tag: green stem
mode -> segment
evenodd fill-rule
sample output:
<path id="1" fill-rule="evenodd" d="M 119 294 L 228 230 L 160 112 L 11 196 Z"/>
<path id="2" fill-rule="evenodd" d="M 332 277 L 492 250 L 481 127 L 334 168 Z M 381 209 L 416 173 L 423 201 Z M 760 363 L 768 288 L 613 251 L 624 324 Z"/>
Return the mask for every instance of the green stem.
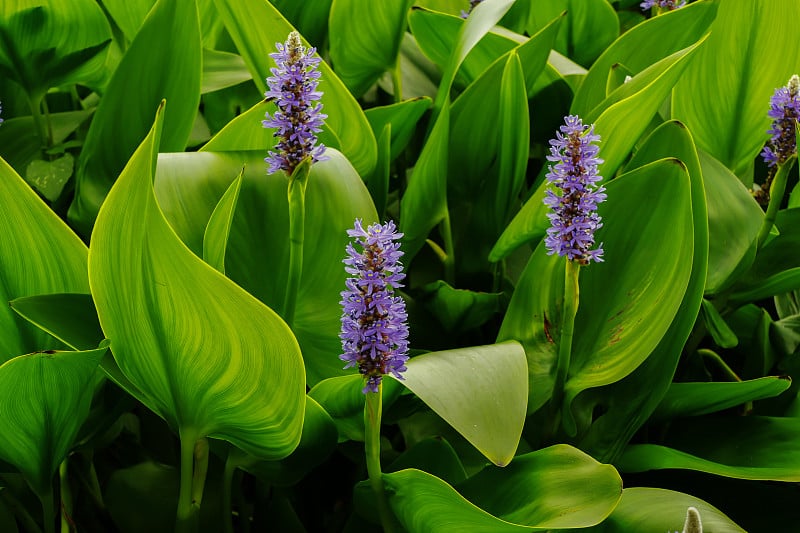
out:
<path id="1" fill-rule="evenodd" d="M 721 357 L 721 356 L 712 350 L 706 348 L 697 350 L 698 354 L 706 358 L 713 360 L 728 378 L 732 381 L 741 382 L 742 380 Z"/>
<path id="2" fill-rule="evenodd" d="M 392 70 L 392 77 L 394 93 L 393 98 L 394 103 L 400 103 L 402 100 L 402 74 L 399 55 L 398 59 L 394 66 Z"/>
<path id="3" fill-rule="evenodd" d="M 60 521 L 62 533 L 69 533 L 74 530 L 74 525 L 71 518 L 72 514 L 72 500 L 71 491 L 69 486 L 68 473 L 68 458 L 65 458 L 59 466 L 59 476 L 61 503 Z"/>
<path id="4" fill-rule="evenodd" d="M 382 384 L 379 384 L 377 393 L 370 392 L 366 394 L 364 417 L 365 425 L 365 446 L 367 470 L 371 487 L 376 496 L 381 522 L 385 533 L 390 533 L 394 531 L 394 521 L 389 507 L 384 488 L 380 462 L 380 438 L 382 407 Z"/>
<path id="5" fill-rule="evenodd" d="M 574 332 L 575 319 L 579 304 L 579 282 L 580 264 L 575 261 L 567 260 L 565 270 L 564 301 L 562 312 L 561 330 L 555 380 L 552 401 L 554 410 L 561 409 L 563 414 L 561 418 L 567 432 L 571 434 L 575 433 L 574 423 L 567 407 L 563 405 L 565 393 L 565 387 L 571 359 L 571 351 Z"/>
<path id="6" fill-rule="evenodd" d="M 42 496 L 41 501 L 43 510 L 44 530 L 45 533 L 55 533 L 56 530 L 55 525 L 55 504 L 54 499 L 55 495 L 52 487 Z"/>
<path id="7" fill-rule="evenodd" d="M 233 533 L 232 515 L 232 502 L 233 480 L 234 475 L 237 469 L 236 463 L 233 459 L 233 453 L 229 452 L 225 465 L 223 475 L 223 509 L 224 533 Z"/>
<path id="8" fill-rule="evenodd" d="M 192 500 L 196 493 L 194 488 L 195 474 L 195 452 L 198 442 L 196 435 L 190 432 L 181 432 L 180 437 L 180 487 L 175 529 L 176 533 L 193 533 L 198 530 L 199 504 Z M 199 492 L 202 494 L 202 487 Z"/>
<path id="9" fill-rule="evenodd" d="M 41 529 L 25 507 L 10 491 L 7 487 L 4 489 L 0 490 L 0 500 L 4 501 L 6 505 L 12 512 L 15 516 L 17 520 L 27 533 L 42 533 Z"/>
<path id="10" fill-rule="evenodd" d="M 768 237 L 773 226 L 785 193 L 788 175 L 794 163 L 796 157 L 792 157 L 778 167 L 770 188 L 770 195 L 769 202 L 765 217 L 757 237 L 757 248 L 760 250 Z"/>
<path id="11" fill-rule="evenodd" d="M 445 281 L 453 287 L 455 284 L 455 255 L 449 211 L 446 211 L 444 218 L 441 224 L 441 232 L 444 243 L 445 256 L 444 263 L 444 269 Z"/>
<path id="12" fill-rule="evenodd" d="M 305 193 L 310 167 L 310 160 L 306 159 L 297 167 L 289 178 L 288 191 L 289 217 L 289 271 L 283 309 L 283 318 L 289 326 L 293 324 L 303 265 L 304 228 L 305 216 Z"/>
<path id="13" fill-rule="evenodd" d="M 44 119 L 46 127 L 47 139 L 47 147 L 52 148 L 54 144 L 53 130 L 52 125 L 52 121 L 50 115 L 49 108 L 47 102 L 46 96 L 41 100 L 44 113 Z"/>
<path id="14" fill-rule="evenodd" d="M 47 129 L 41 111 L 41 103 L 43 99 L 43 96 L 34 95 L 28 97 L 28 101 L 35 127 L 42 146 L 44 148 L 50 147 L 48 140 Z"/>

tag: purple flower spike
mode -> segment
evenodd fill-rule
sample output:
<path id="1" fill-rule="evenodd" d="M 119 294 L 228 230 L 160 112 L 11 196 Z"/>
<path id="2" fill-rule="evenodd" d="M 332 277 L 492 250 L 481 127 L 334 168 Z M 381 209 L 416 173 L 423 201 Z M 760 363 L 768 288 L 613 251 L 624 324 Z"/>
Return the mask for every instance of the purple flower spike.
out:
<path id="1" fill-rule="evenodd" d="M 0 102 L 0 115 L 2 112 L 2 105 Z M 3 122 L 3 120 L 1 117 L 0 120 L 0 126 Z"/>
<path id="2" fill-rule="evenodd" d="M 355 219 L 354 228 L 346 233 L 353 238 L 360 251 L 351 243 L 346 246 L 347 257 L 343 260 L 346 272 L 352 276 L 345 281 L 347 289 L 341 293 L 343 310 L 341 337 L 343 353 L 339 358 L 347 363 L 344 368 L 358 367 L 359 372 L 368 379 L 362 392 L 377 392 L 383 376 L 390 373 L 399 379 L 403 379 L 401 373 L 406 370 L 405 363 L 408 359 L 408 330 L 405 303 L 402 298 L 394 294 L 395 289 L 403 286 L 400 282 L 406 277 L 402 272 L 403 265 L 398 261 L 403 254 L 397 241 L 404 235 L 398 232 L 392 220 L 383 225 L 376 223 L 364 229 L 360 219 Z"/>
<path id="3" fill-rule="evenodd" d="M 596 157 L 600 148 L 592 143 L 601 140 L 594 132 L 594 125 L 584 126 L 579 116 L 566 116 L 565 123 L 556 134 L 556 139 L 550 140 L 551 152 L 547 159 L 555 163 L 547 175 L 548 182 L 558 188 L 559 194 L 551 189 L 547 190 L 544 203 L 554 211 L 547 215 L 551 222 L 545 241 L 549 256 L 555 253 L 586 266 L 590 261 L 603 262 L 602 244 L 593 250 L 589 249 L 595 244 L 594 232 L 602 226 L 601 217 L 596 213 L 597 205 L 606 199 L 605 188 L 596 184 L 603 179 L 597 173 L 597 166 L 604 161 Z"/>
<path id="4" fill-rule="evenodd" d="M 641 2 L 640 6 L 642 10 L 646 10 L 654 7 L 658 7 L 664 9 L 670 10 L 674 10 L 686 6 L 686 0 L 646 0 Z"/>
<path id="5" fill-rule="evenodd" d="M 461 10 L 460 14 L 461 18 L 466 19 L 469 15 L 475 8 L 478 4 L 479 4 L 484 0 L 469 0 L 470 6 L 468 11 Z"/>
<path id="6" fill-rule="evenodd" d="M 771 167 L 782 164 L 796 153 L 795 121 L 800 117 L 800 78 L 796 75 L 792 75 L 786 86 L 776 89 L 770 101 L 769 117 L 773 119 L 771 127 L 768 131 L 771 137 L 761 154 L 767 164 Z"/>
<path id="7" fill-rule="evenodd" d="M 277 67 L 271 69 L 272 76 L 266 79 L 269 89 L 265 94 L 266 98 L 276 101 L 278 109 L 271 117 L 268 112 L 262 124 L 266 128 L 277 128 L 273 135 L 281 139 L 265 160 L 270 165 L 268 171 L 271 174 L 282 168 L 289 176 L 305 157 L 311 157 L 312 163 L 326 159 L 323 155 L 325 148 L 322 144 L 317 145 L 317 133 L 321 131 L 323 122 L 327 115 L 321 113 L 323 105 L 318 102 L 323 94 L 317 90 L 320 72 L 316 69 L 321 59 L 313 56 L 316 52 L 315 48 L 306 49 L 301 43 L 300 36 L 296 31 L 291 31 L 285 44 L 276 43 L 277 52 L 269 55 L 275 60 Z"/>

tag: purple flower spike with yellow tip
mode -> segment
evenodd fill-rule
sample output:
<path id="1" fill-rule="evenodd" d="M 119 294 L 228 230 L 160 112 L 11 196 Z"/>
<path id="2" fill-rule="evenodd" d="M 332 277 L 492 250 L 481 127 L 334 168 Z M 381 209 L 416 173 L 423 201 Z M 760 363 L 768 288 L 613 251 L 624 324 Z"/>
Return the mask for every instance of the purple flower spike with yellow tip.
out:
<path id="1" fill-rule="evenodd" d="M 767 164 L 771 167 L 782 164 L 797 152 L 796 142 L 795 123 L 800 116 L 800 78 L 796 75 L 792 75 L 786 86 L 776 89 L 770 101 L 769 117 L 773 120 L 771 127 L 768 131 L 771 137 L 761 154 Z"/>
<path id="2" fill-rule="evenodd" d="M 408 329 L 405 302 L 393 292 L 402 286 L 401 282 L 405 276 L 402 272 L 403 267 L 399 260 L 403 254 L 397 241 L 403 236 L 391 221 L 383 225 L 376 223 L 364 229 L 360 220 L 356 219 L 353 229 L 348 230 L 348 235 L 355 239 L 355 247 L 352 242 L 346 247 L 345 271 L 352 276 L 346 280 L 346 290 L 341 293 L 343 310 L 341 337 L 343 353 L 339 358 L 347 363 L 345 368 L 358 367 L 359 371 L 367 380 L 363 392 L 377 392 L 383 376 L 389 373 L 402 380 L 401 373 L 406 370 L 405 363 L 408 359 Z"/>
<path id="3" fill-rule="evenodd" d="M 322 144 L 317 145 L 317 133 L 321 131 L 326 114 L 321 113 L 322 104 L 318 102 L 323 94 L 316 90 L 319 82 L 320 74 L 317 68 L 321 58 L 315 56 L 316 48 L 306 49 L 302 44 L 300 36 L 296 31 L 292 31 L 284 44 L 276 43 L 277 52 L 269 55 L 275 60 L 277 67 L 271 69 L 272 76 L 267 78 L 268 90 L 265 94 L 266 99 L 275 101 L 278 109 L 271 117 L 268 112 L 262 124 L 266 128 L 276 128 L 274 136 L 281 139 L 265 160 L 269 165 L 268 173 L 272 174 L 282 168 L 289 176 L 304 158 L 310 157 L 313 163 L 327 158 L 323 155 L 325 148 Z"/>
<path id="4" fill-rule="evenodd" d="M 565 123 L 556 134 L 556 139 L 550 140 L 551 152 L 547 159 L 554 163 L 546 177 L 558 192 L 552 189 L 547 190 L 544 203 L 553 210 L 547 215 L 551 222 L 545 239 L 548 255 L 557 254 L 585 266 L 591 261 L 601 262 L 603 258 L 602 244 L 595 249 L 595 231 L 602 226 L 601 218 L 597 213 L 597 206 L 606 199 L 605 188 L 596 184 L 603 179 L 597 173 L 597 166 L 604 161 L 597 157 L 599 147 L 593 143 L 600 141 L 600 137 L 594 133 L 594 125 L 584 126 L 579 116 L 566 116 Z"/>

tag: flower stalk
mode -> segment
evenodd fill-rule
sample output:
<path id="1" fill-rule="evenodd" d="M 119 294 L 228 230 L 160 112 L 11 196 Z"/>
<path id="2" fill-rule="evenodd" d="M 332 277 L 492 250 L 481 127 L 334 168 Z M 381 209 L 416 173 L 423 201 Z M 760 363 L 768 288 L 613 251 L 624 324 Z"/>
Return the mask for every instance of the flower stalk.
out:
<path id="1" fill-rule="evenodd" d="M 384 533 L 392 533 L 394 529 L 394 519 L 385 493 L 380 462 L 380 435 L 382 411 L 382 383 L 378 383 L 376 392 L 371 391 L 366 393 L 364 414 L 365 430 L 365 449 L 366 461 L 369 483 L 376 497 L 379 514 Z"/>

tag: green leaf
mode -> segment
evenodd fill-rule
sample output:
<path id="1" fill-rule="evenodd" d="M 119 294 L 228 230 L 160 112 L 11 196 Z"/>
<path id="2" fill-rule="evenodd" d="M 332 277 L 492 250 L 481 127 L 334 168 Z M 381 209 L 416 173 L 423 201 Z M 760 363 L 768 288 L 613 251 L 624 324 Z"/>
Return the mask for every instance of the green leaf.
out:
<path id="1" fill-rule="evenodd" d="M 238 55 L 226 52 L 204 48 L 203 51 L 202 66 L 201 93 L 204 94 L 215 91 L 234 86 L 238 84 L 253 79 L 243 59 Z"/>
<path id="2" fill-rule="evenodd" d="M 88 292 L 87 263 L 87 249 L 77 236 L 57 217 L 4 160 L 0 159 L 0 227 L 5 228 L 0 234 L 0 302 L 7 302 L 18 298 L 41 294 L 65 292 Z M 14 356 L 35 351 L 55 348 L 61 346 L 44 332 L 20 318 L 5 304 L 0 309 L 0 363 Z"/>
<path id="3" fill-rule="evenodd" d="M 672 422 L 667 443 L 670 447 L 651 444 L 630 445 L 616 464 L 622 472 L 639 472 L 657 469 L 687 469 L 740 479 L 785 481 L 796 482 L 800 479 L 800 447 L 798 443 L 800 432 L 800 419 L 751 416 L 737 417 L 690 419 Z"/>
<path id="4" fill-rule="evenodd" d="M 375 209 L 364 183 L 345 157 L 336 150 L 330 149 L 326 153 L 330 159 L 313 164 L 311 168 L 306 192 L 304 257 L 308 258 L 303 265 L 293 330 L 302 348 L 309 384 L 313 385 L 324 378 L 345 374 L 342 363 L 337 356 L 341 351 L 341 294 L 347 276 L 342 262 L 349 239 L 346 232 L 353 227 L 354 219 L 361 218 L 366 225 L 377 220 Z M 282 309 L 287 288 L 289 248 L 287 181 L 283 172 L 265 176 L 262 154 L 244 154 L 234 170 L 239 170 L 246 163 L 241 189 L 229 234 L 225 256 L 226 274 L 239 285 L 273 309 Z"/>
<path id="5" fill-rule="evenodd" d="M 184 243 L 198 256 L 202 256 L 204 235 L 209 220 L 218 203 L 246 162 L 252 171 L 265 171 L 262 154 L 235 154 L 223 153 L 192 152 L 180 153 L 159 154 L 154 187 L 156 196 L 161 209 L 171 226 Z"/>
<path id="6" fill-rule="evenodd" d="M 608 200 L 599 207 L 604 226 L 597 234 L 598 241 L 604 242 L 605 261 L 582 270 L 581 277 L 581 299 L 575 325 L 571 364 L 566 385 L 566 407 L 583 390 L 613 383 L 625 377 L 644 361 L 661 340 L 678 310 L 690 277 L 694 244 L 690 184 L 685 165 L 674 159 L 664 159 L 635 170 L 609 183 L 607 188 Z M 554 362 L 561 324 L 561 303 L 563 299 L 563 259 L 547 255 L 541 243 L 534 253 L 515 291 L 499 334 L 498 340 L 517 339 L 524 344 L 528 358 L 530 388 L 529 411 L 538 410 L 550 396 L 553 384 L 551 372 Z M 671 228 L 667 235 L 662 228 Z M 614 213 L 626 213 L 623 218 Z"/>
<path id="7" fill-rule="evenodd" d="M 337 442 L 337 429 L 332 418 L 313 398 L 307 397 L 301 438 L 297 448 L 287 457 L 279 461 L 261 461 L 236 449 L 231 450 L 232 457 L 229 458 L 236 466 L 275 486 L 290 486 L 297 483 L 312 470 L 324 462 L 335 449 Z"/>
<path id="8" fill-rule="evenodd" d="M 362 390 L 364 386 L 364 378 L 360 375 L 351 373 L 347 375 L 325 379 L 316 385 L 309 391 L 308 396 L 316 400 L 333 419 L 338 429 L 340 442 L 346 440 L 364 441 L 364 412 L 365 398 Z M 383 381 L 382 389 L 384 409 L 388 408 L 397 398 L 402 391 L 402 387 L 394 380 L 389 379 Z"/>
<path id="9" fill-rule="evenodd" d="M 271 2 L 290 23 L 315 46 L 319 48 L 323 47 L 328 34 L 329 16 L 333 0 L 314 0 L 313 9 L 309 9 L 309 5 L 304 2 L 298 2 L 295 0 L 273 0 Z"/>
<path id="10" fill-rule="evenodd" d="M 701 39 L 698 43 L 677 52 L 653 67 L 653 71 L 647 70 L 641 73 L 641 81 L 631 82 L 622 86 L 613 93 L 588 115 L 590 117 L 608 105 L 596 119 L 586 119 L 595 122 L 595 131 L 604 142 L 601 146 L 603 163 L 597 167 L 600 174 L 609 178 L 617 171 L 665 100 L 671 92 L 673 87 L 683 74 L 698 49 L 702 48 L 705 39 Z M 643 88 L 628 96 L 629 91 L 637 89 L 640 83 L 645 84 Z"/>
<path id="11" fill-rule="evenodd" d="M 266 90 L 265 78 L 275 64 L 269 55 L 277 42 L 283 43 L 293 28 L 280 12 L 268 2 L 261 0 L 215 0 L 215 4 L 239 52 L 246 62 L 256 84 L 262 93 Z M 339 150 L 344 153 L 362 177 L 369 175 L 376 163 L 377 152 L 375 139 L 358 104 L 341 81 L 323 60 L 319 65 L 320 77 L 318 89 L 322 94 L 321 102 L 324 106 L 324 113 L 328 115 L 320 139 L 325 145 Z M 250 131 L 263 130 L 261 123 L 264 113 L 260 112 L 257 120 L 242 126 Z M 259 147 L 265 153 L 275 142 Z M 272 112 L 275 104 L 270 104 L 266 107 Z M 213 150 L 221 150 L 217 145 Z M 238 150 L 247 149 L 239 146 Z M 259 139 L 261 134 L 255 134 Z"/>
<path id="12" fill-rule="evenodd" d="M 767 377 L 739 382 L 679 383 L 672 384 L 653 415 L 653 420 L 664 420 L 681 417 L 692 416 L 698 416 L 723 410 L 753 401 L 777 396 L 789 388 L 792 381 L 787 375 L 777 377 Z"/>
<path id="13" fill-rule="evenodd" d="M 27 92 L 32 104 L 38 106 L 48 88 L 76 83 L 93 85 L 100 80 L 105 60 L 104 52 L 111 40 L 111 30 L 100 6 L 92 0 L 68 0 L 44 3 L 34 0 L 24 0 L 15 2 L 4 2 L 0 7 L 0 75 L 16 82 Z"/>
<path id="14" fill-rule="evenodd" d="M 616 12 L 607 0 L 558 0 L 544 3 L 531 10 L 527 28 L 529 35 L 539 30 L 562 12 L 567 11 L 565 24 L 560 33 L 554 49 L 587 67 L 620 35 L 620 27 Z"/>
<path id="15" fill-rule="evenodd" d="M 4 431 L 0 433 L 0 458 L 17 467 L 40 498 L 50 497 L 52 489 L 52 478 L 58 466 L 68 453 L 78 432 L 88 413 L 94 389 L 93 384 L 96 368 L 107 348 L 102 347 L 91 351 L 79 352 L 41 352 L 16 357 L 0 365 L 0 416 L 3 420 Z"/>
<path id="16" fill-rule="evenodd" d="M 425 439 L 416 443 L 404 452 L 386 468 L 386 472 L 394 472 L 409 468 L 415 468 L 434 475 L 450 484 L 455 484 L 466 480 L 467 475 L 457 453 L 447 440 L 438 436 Z"/>
<path id="17" fill-rule="evenodd" d="M 738 344 L 738 340 L 735 334 L 730 328 L 712 302 L 703 299 L 701 308 L 703 320 L 709 333 L 710 333 L 714 341 L 719 347 L 728 349 L 734 347 Z"/>
<path id="18" fill-rule="evenodd" d="M 424 295 L 418 298 L 442 324 L 448 332 L 463 332 L 479 326 L 485 323 L 494 315 L 502 310 L 505 297 L 502 293 L 495 293 L 479 292 L 454 288 L 443 281 L 439 280 L 423 287 Z"/>
<path id="19" fill-rule="evenodd" d="M 679 122 L 667 122 L 652 133 L 630 162 L 629 169 L 669 156 L 676 156 L 686 164 L 690 179 L 694 242 L 691 274 L 683 300 L 669 328 L 650 356 L 630 375 L 617 383 L 598 389 L 586 391 L 576 401 L 586 417 L 597 410 L 605 410 L 604 414 L 594 419 L 587 433 L 580 443 L 582 448 L 601 460 L 611 461 L 620 453 L 630 439 L 647 420 L 669 387 L 683 349 L 697 318 L 701 303 L 707 268 L 709 235 L 706 223 L 707 217 L 703 176 L 695 147 L 688 130 Z"/>
<path id="20" fill-rule="evenodd" d="M 800 19 L 800 5 L 792 0 L 775 0 L 767 12 L 758 0 L 745 0 L 734 4 L 721 2 L 718 15 L 711 28 L 711 34 L 707 44 L 675 88 L 672 115 L 687 124 L 695 137 L 698 147 L 708 152 L 741 178 L 751 173 L 753 160 L 764 145 L 771 119 L 767 115 L 769 101 L 776 87 L 785 85 L 790 76 L 800 70 L 800 50 L 796 45 L 796 28 L 792 21 Z M 759 76 L 747 75 L 756 64 L 759 70 Z M 752 177 L 748 177 L 745 185 L 752 184 Z M 714 91 L 705 90 L 713 85 Z"/>
<path id="21" fill-rule="evenodd" d="M 116 24 L 122 31 L 128 41 L 132 41 L 143 23 L 148 13 L 156 2 L 155 0 L 103 0 L 103 5 L 109 13 Z"/>
<path id="22" fill-rule="evenodd" d="M 152 186 L 164 113 L 160 107 L 152 130 L 139 147 L 102 207 L 93 236 L 89 257 L 92 293 L 103 330 L 112 340 L 111 348 L 122 372 L 144 395 L 143 402 L 177 429 L 183 438 L 210 436 L 226 440 L 252 454 L 270 460 L 287 456 L 299 443 L 305 395 L 305 379 L 299 347 L 288 327 L 274 312 L 192 254 L 178 239 L 158 207 Z"/>
<path id="23" fill-rule="evenodd" d="M 391 507 L 406 529 L 414 532 L 467 531 L 508 532 L 586 527 L 597 524 L 610 514 L 622 495 L 622 481 L 613 466 L 598 463 L 585 453 L 566 445 L 557 445 L 516 457 L 513 463 L 502 469 L 490 466 L 456 487 L 458 491 L 437 477 L 420 471 L 411 469 L 383 475 Z"/>
<path id="24" fill-rule="evenodd" d="M 431 107 L 431 99 L 426 97 L 419 97 L 395 104 L 375 107 L 366 110 L 365 114 L 376 137 L 380 135 L 386 125 L 391 125 L 392 137 L 390 161 L 394 161 L 410 141 L 422 116 Z"/>
<path id="25" fill-rule="evenodd" d="M 162 99 L 170 101 L 161 148 L 164 152 L 179 152 L 184 150 L 194 122 L 200 97 L 201 61 L 201 43 L 199 22 L 195 0 L 159 0 L 149 14 L 115 71 L 100 102 L 79 158 L 76 176 L 76 195 L 69 212 L 70 220 L 85 234 L 89 233 L 101 204 L 122 169 L 150 128 L 149 115 Z"/>
<path id="26" fill-rule="evenodd" d="M 595 61 L 576 93 L 570 109 L 571 114 L 585 115 L 606 98 L 606 87 L 609 73 L 615 64 L 621 64 L 634 73 L 638 73 L 660 60 L 697 42 L 707 31 L 716 14 L 718 2 L 714 1 L 699 1 L 680 9 L 650 19 L 624 33 Z"/>
<path id="27" fill-rule="evenodd" d="M 700 162 L 706 187 L 706 195 L 708 207 L 709 243 L 709 267 L 705 290 L 707 294 L 715 294 L 725 290 L 753 263 L 756 251 L 756 239 L 764 217 L 764 212 L 741 181 L 716 159 L 704 152 L 699 150 Z"/>
<path id="28" fill-rule="evenodd" d="M 50 202 L 55 202 L 60 196 L 65 185 L 73 173 L 74 159 L 70 153 L 65 153 L 64 155 L 51 161 L 37 160 L 32 161 L 27 165 L 25 179 L 29 183 Z"/>
<path id="29" fill-rule="evenodd" d="M 409 360 L 401 382 L 454 428 L 491 461 L 500 466 L 508 465 L 517 450 L 526 413 L 528 389 L 525 352 L 517 342 L 511 342 L 486 346 L 462 348 L 425 354 Z"/>
<path id="30" fill-rule="evenodd" d="M 243 169 L 239 176 L 234 180 L 217 205 L 209 220 L 204 237 L 203 246 L 203 260 L 221 273 L 225 274 L 225 255 L 231 227 L 237 203 L 242 181 Z"/>
<path id="31" fill-rule="evenodd" d="M 87 294 L 77 294 L 63 293 L 61 294 L 45 294 L 15 299 L 10 302 L 11 308 L 22 317 L 67 345 L 76 350 L 89 350 L 97 346 L 104 338 L 94 306 L 91 295 Z"/>
<path id="32" fill-rule="evenodd" d="M 340 78 L 355 97 L 361 97 L 382 73 L 392 68 L 397 61 L 400 44 L 406 25 L 406 14 L 413 0 L 406 0 L 376 3 L 370 0 L 333 0 L 329 16 L 330 50 L 331 59 Z"/>
<path id="33" fill-rule="evenodd" d="M 13 167 L 19 171 L 27 168 L 30 162 L 41 157 L 43 144 L 37 133 L 36 127 L 31 115 L 5 119 L 0 130 L 0 155 Z M 61 145 L 69 135 L 79 128 L 94 111 L 94 107 L 80 111 L 74 111 L 50 114 L 50 123 L 52 127 L 54 145 Z"/>
<path id="34" fill-rule="evenodd" d="M 403 234 L 403 249 L 405 253 L 405 261 L 409 264 L 422 247 L 430 231 L 448 216 L 447 201 L 448 148 L 450 125 L 450 105 L 445 104 L 437 118 L 409 179 L 407 188 L 400 203 L 400 230 Z"/>
<path id="35" fill-rule="evenodd" d="M 620 502 L 608 518 L 602 523 L 587 530 L 594 533 L 629 533 L 635 531 L 678 531 L 682 529 L 688 507 L 695 507 L 700 513 L 704 530 L 717 533 L 741 533 L 745 531 L 719 510 L 706 502 L 690 495 L 660 488 L 634 487 L 623 490 Z"/>

